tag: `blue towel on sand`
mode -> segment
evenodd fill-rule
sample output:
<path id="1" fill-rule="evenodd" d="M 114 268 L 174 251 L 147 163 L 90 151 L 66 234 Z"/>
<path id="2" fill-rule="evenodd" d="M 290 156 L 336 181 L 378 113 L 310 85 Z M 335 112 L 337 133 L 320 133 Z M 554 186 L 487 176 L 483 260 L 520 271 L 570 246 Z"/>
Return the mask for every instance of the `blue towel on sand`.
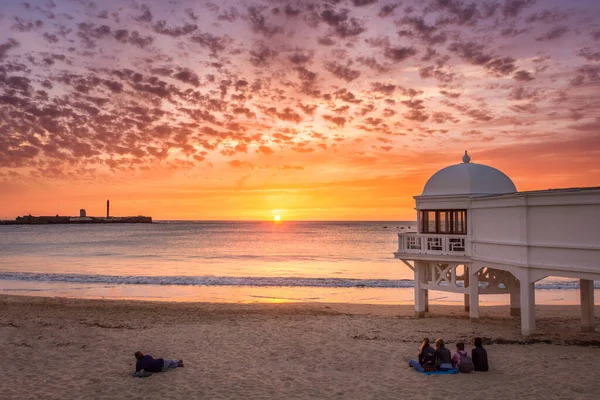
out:
<path id="1" fill-rule="evenodd" d="M 459 371 L 456 367 L 455 369 L 447 370 L 444 371 L 440 370 L 429 372 L 425 371 L 420 373 L 422 373 L 428 375 L 432 375 L 451 374 L 458 374 L 459 372 Z"/>

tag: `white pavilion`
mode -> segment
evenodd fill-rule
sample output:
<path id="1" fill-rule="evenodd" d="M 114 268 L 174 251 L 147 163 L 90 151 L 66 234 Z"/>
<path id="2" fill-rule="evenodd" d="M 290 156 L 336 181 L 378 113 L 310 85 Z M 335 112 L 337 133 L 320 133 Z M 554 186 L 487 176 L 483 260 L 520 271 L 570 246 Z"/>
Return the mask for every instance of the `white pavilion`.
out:
<path id="1" fill-rule="evenodd" d="M 422 195 L 414 196 L 416 203 L 418 232 L 414 233 L 399 233 L 399 249 L 393 255 L 414 270 L 416 316 L 422 318 L 428 310 L 428 291 L 432 290 L 465 294 L 465 310 L 469 311 L 471 320 L 479 319 L 479 296 L 489 294 L 510 294 L 510 314 L 521 317 L 522 334 L 529 335 L 535 332 L 535 282 L 550 276 L 580 279 L 581 318 L 583 331 L 594 331 L 594 279 L 600 280 L 600 187 L 559 189 L 519 192 L 509 177 L 495 168 L 471 162 L 466 150 L 462 163 L 449 166 L 435 173 L 426 183 Z"/>

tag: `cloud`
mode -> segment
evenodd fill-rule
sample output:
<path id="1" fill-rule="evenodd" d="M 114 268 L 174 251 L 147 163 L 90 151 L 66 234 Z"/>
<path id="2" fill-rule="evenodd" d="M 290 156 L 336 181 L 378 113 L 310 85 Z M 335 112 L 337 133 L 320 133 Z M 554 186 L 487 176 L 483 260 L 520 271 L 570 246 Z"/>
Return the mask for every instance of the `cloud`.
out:
<path id="1" fill-rule="evenodd" d="M 586 82 L 596 82 L 600 81 L 600 65 L 590 64 L 592 65 L 584 65 L 577 68 L 576 70 L 578 74 L 574 78 L 569 81 L 572 86 L 579 86 Z"/>
<path id="2" fill-rule="evenodd" d="M 387 66 L 378 62 L 376 58 L 372 57 L 358 57 L 357 60 L 358 63 L 376 71 L 381 72 L 385 72 L 389 71 L 390 68 Z"/>
<path id="3" fill-rule="evenodd" d="M 277 110 L 278 109 L 274 107 L 270 107 L 263 110 L 266 114 L 277 118 L 283 121 L 285 121 L 297 123 L 301 122 L 302 118 L 300 114 L 288 107 L 284 108 L 281 112 Z"/>
<path id="4" fill-rule="evenodd" d="M 7 55 L 8 51 L 15 48 L 19 46 L 19 42 L 12 38 L 8 38 L 8 40 L 4 43 L 0 44 L 0 60 L 1 60 Z"/>
<path id="5" fill-rule="evenodd" d="M 310 116 L 314 115 L 315 110 L 318 108 L 318 105 L 314 104 L 298 104 L 298 106 L 305 114 Z"/>
<path id="6" fill-rule="evenodd" d="M 530 81 L 535 79 L 531 74 L 529 71 L 523 70 L 519 70 L 514 74 L 513 78 L 518 81 Z"/>
<path id="7" fill-rule="evenodd" d="M 251 56 L 250 61 L 254 66 L 259 67 L 263 67 L 268 66 L 271 61 L 278 55 L 277 51 L 270 48 L 263 44 L 261 44 L 259 48 L 256 50 L 249 51 Z"/>
<path id="8" fill-rule="evenodd" d="M 278 169 L 283 170 L 304 170 L 304 167 L 301 166 L 283 165 L 279 167 L 278 168 Z"/>
<path id="9" fill-rule="evenodd" d="M 432 25 L 427 25 L 423 17 L 404 17 L 403 19 L 397 22 L 398 25 L 407 27 L 409 29 L 402 29 L 397 32 L 400 37 L 413 37 L 417 38 L 425 43 L 433 46 L 439 44 L 446 42 L 448 36 L 443 32 L 439 32 L 436 26 Z"/>
<path id="10" fill-rule="evenodd" d="M 247 161 L 236 160 L 232 160 L 227 162 L 228 165 L 234 168 L 239 168 L 248 167 L 252 169 L 254 168 L 254 165 L 251 163 Z"/>
<path id="11" fill-rule="evenodd" d="M 312 52 L 304 51 L 300 50 L 296 50 L 293 54 L 288 57 L 289 60 L 292 64 L 303 65 L 311 62 L 313 56 Z"/>
<path id="12" fill-rule="evenodd" d="M 366 30 L 363 23 L 354 17 L 350 18 L 348 16 L 350 10 L 344 9 L 339 12 L 331 9 L 325 9 L 320 15 L 321 19 L 333 29 L 333 34 L 344 39 L 358 36 Z"/>
<path id="13" fill-rule="evenodd" d="M 523 10 L 535 4 L 536 0 L 506 0 L 502 9 L 503 15 L 507 18 L 514 18 L 521 14 Z"/>
<path id="14" fill-rule="evenodd" d="M 485 67 L 492 75 L 499 76 L 504 76 L 516 71 L 515 60 L 511 57 L 498 57 L 484 52 L 484 46 L 469 42 L 464 43 L 456 42 L 449 45 L 449 50 L 458 53 L 463 59 L 471 64 Z"/>
<path id="15" fill-rule="evenodd" d="M 121 29 L 114 32 L 114 38 L 119 42 L 132 44 L 143 49 L 150 45 L 154 42 L 154 38 L 150 36 L 141 36 L 139 32 L 135 30 L 130 32 L 125 29 Z"/>
<path id="16" fill-rule="evenodd" d="M 348 103 L 358 104 L 362 102 L 362 100 L 357 98 L 355 94 L 351 92 L 346 89 L 341 89 L 333 93 L 334 97 Z"/>
<path id="17" fill-rule="evenodd" d="M 348 19 L 348 10 L 343 10 L 338 13 L 331 9 L 327 9 L 320 14 L 321 19 L 330 26 L 335 27 L 344 22 Z"/>
<path id="18" fill-rule="evenodd" d="M 145 11 L 139 16 L 134 18 L 136 21 L 141 22 L 151 22 L 153 17 L 150 9 L 145 5 L 141 8 Z"/>
<path id="19" fill-rule="evenodd" d="M 387 4 L 381 7 L 381 8 L 378 14 L 379 17 L 384 18 L 393 15 L 396 8 L 400 6 L 400 3 L 395 3 L 393 4 Z"/>
<path id="20" fill-rule="evenodd" d="M 196 34 L 190 37 L 190 41 L 194 43 L 198 44 L 210 50 L 212 54 L 218 54 L 226 49 L 230 45 L 233 43 L 233 39 L 226 35 L 224 36 L 217 36 L 210 33 L 203 33 L 201 34 Z"/>
<path id="21" fill-rule="evenodd" d="M 195 24 L 186 24 L 182 26 L 176 27 L 170 27 L 172 28 L 167 27 L 167 21 L 161 20 L 156 22 L 153 26 L 154 31 L 157 33 L 177 38 L 186 35 L 190 34 L 198 29 L 198 26 Z"/>
<path id="22" fill-rule="evenodd" d="M 441 82 L 446 83 L 452 82 L 455 76 L 454 74 L 443 69 L 438 67 L 431 66 L 427 67 L 421 68 L 420 67 L 419 72 L 420 77 L 424 79 L 430 78 L 434 78 Z"/>
<path id="23" fill-rule="evenodd" d="M 536 22 L 545 23 L 549 24 L 550 23 L 564 22 L 569 17 L 568 13 L 555 10 L 544 10 L 544 11 L 537 13 L 532 14 L 525 18 L 525 22 L 529 24 L 536 23 Z"/>
<path id="24" fill-rule="evenodd" d="M 324 119 L 333 123 L 339 127 L 344 127 L 347 121 L 346 118 L 337 116 L 325 115 L 323 115 L 323 119 Z"/>
<path id="25" fill-rule="evenodd" d="M 527 89 L 521 86 L 520 87 L 516 87 L 509 93 L 508 100 L 514 100 L 518 101 L 523 100 L 538 100 L 540 96 L 540 91 L 536 89 Z"/>
<path id="26" fill-rule="evenodd" d="M 392 95 L 396 89 L 396 85 L 392 84 L 386 84 L 379 82 L 375 82 L 371 84 L 372 88 L 373 91 L 381 93 L 387 95 Z"/>
<path id="27" fill-rule="evenodd" d="M 436 111 L 431 114 L 431 121 L 434 123 L 442 124 L 448 122 L 456 123 L 460 122 L 460 121 L 447 112 Z"/>
<path id="28" fill-rule="evenodd" d="M 394 62 L 400 62 L 405 60 L 417 54 L 417 50 L 412 47 L 391 47 L 385 49 L 384 53 L 384 57 L 388 58 Z"/>
<path id="29" fill-rule="evenodd" d="M 258 147 L 258 152 L 262 153 L 266 155 L 270 155 L 274 153 L 274 152 L 270 147 L 263 145 L 262 145 Z"/>
<path id="30" fill-rule="evenodd" d="M 377 3 L 378 0 L 352 0 L 353 5 L 357 7 L 361 7 L 374 4 Z"/>
<path id="31" fill-rule="evenodd" d="M 200 83 L 198 75 L 192 71 L 188 69 L 183 69 L 177 73 L 173 75 L 173 79 L 174 78 L 182 82 L 190 84 L 194 86 L 199 86 Z"/>
<path id="32" fill-rule="evenodd" d="M 247 8 L 248 14 L 248 19 L 251 29 L 256 33 L 258 33 L 268 38 L 271 38 L 276 35 L 283 33 L 283 28 L 279 26 L 268 23 L 266 18 L 263 14 L 263 11 L 265 11 L 266 7 L 251 6 Z"/>
<path id="33" fill-rule="evenodd" d="M 482 19 L 493 17 L 500 6 L 496 3 L 478 3 L 474 2 L 470 3 L 466 3 L 462 1 L 454 0 L 441 0 L 431 2 L 426 10 L 430 11 L 445 12 L 444 18 L 442 20 L 444 24 L 469 25 L 475 25 Z"/>
<path id="34" fill-rule="evenodd" d="M 332 61 L 332 62 L 326 62 L 324 68 L 335 76 L 348 82 L 352 81 L 358 78 L 361 74 L 360 70 L 351 69 L 351 68 Z"/>
<path id="35" fill-rule="evenodd" d="M 284 13 L 287 17 L 292 18 L 298 16 L 302 11 L 299 9 L 295 9 L 291 6 L 290 5 L 286 5 L 284 8 Z"/>
<path id="36" fill-rule="evenodd" d="M 563 37 L 565 34 L 569 32 L 569 28 L 565 26 L 558 26 L 553 28 L 540 37 L 536 38 L 536 41 L 545 41 L 554 40 Z"/>
<path id="37" fill-rule="evenodd" d="M 600 51 L 595 51 L 591 48 L 589 47 L 585 47 L 580 50 L 577 54 L 582 57 L 583 57 L 589 61 L 600 61 Z"/>

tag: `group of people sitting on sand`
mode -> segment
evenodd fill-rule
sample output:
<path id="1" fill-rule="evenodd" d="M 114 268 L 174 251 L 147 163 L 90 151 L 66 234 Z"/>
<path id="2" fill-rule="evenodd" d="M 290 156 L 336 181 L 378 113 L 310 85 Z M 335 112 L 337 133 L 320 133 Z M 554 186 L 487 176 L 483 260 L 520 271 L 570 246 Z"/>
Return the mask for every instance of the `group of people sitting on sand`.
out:
<path id="1" fill-rule="evenodd" d="M 465 346 L 463 342 L 456 343 L 456 353 L 452 356 L 450 351 L 445 346 L 444 340 L 440 338 L 435 341 L 435 348 L 431 347 L 430 342 L 428 338 L 423 339 L 422 343 L 419 349 L 418 360 L 409 360 L 409 366 L 420 372 L 448 371 L 469 373 L 473 371 L 488 371 L 489 367 L 488 362 L 487 352 L 483 347 L 481 338 L 477 337 L 473 341 L 475 348 L 471 351 L 471 358 L 465 350 Z"/>
<path id="2" fill-rule="evenodd" d="M 414 368 L 420 372 L 448 371 L 469 373 L 473 371 L 488 371 L 489 367 L 488 364 L 487 351 L 482 347 L 482 338 L 476 337 L 473 341 L 475 348 L 471 351 L 471 358 L 465 350 L 465 346 L 463 342 L 456 343 L 456 353 L 452 356 L 450 351 L 445 346 L 444 340 L 440 338 L 435 341 L 435 348 L 431 347 L 430 342 L 428 338 L 424 338 L 419 349 L 418 356 L 418 360 L 409 360 L 409 366 Z M 163 372 L 172 368 L 182 368 L 184 365 L 182 360 L 173 360 L 160 358 L 156 359 L 139 351 L 134 353 L 136 360 L 136 370 L 132 375 L 136 377 L 146 377 L 155 372 Z"/>

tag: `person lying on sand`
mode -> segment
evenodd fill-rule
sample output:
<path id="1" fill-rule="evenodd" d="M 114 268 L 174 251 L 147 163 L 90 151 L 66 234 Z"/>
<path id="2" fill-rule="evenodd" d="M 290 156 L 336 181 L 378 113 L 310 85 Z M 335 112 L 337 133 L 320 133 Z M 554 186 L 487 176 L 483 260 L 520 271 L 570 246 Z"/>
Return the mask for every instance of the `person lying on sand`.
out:
<path id="1" fill-rule="evenodd" d="M 149 355 L 145 355 L 140 351 L 136 351 L 134 355 L 136 359 L 136 372 L 143 370 L 147 372 L 163 372 L 171 368 L 183 367 L 184 365 L 182 360 L 173 360 L 160 358 L 156 359 Z"/>

